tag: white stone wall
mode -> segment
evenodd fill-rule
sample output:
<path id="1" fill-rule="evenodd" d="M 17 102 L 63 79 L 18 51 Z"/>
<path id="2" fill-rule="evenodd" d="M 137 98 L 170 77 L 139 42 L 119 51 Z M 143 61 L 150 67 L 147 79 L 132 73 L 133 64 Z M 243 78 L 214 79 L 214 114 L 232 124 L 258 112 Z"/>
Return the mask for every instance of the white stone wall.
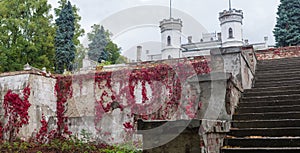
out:
<path id="1" fill-rule="evenodd" d="M 0 87 L 2 95 L 1 96 L 1 101 L 3 100 L 4 96 L 4 95 L 9 89 L 14 91 L 17 92 L 22 92 L 22 89 L 25 88 L 28 83 L 30 74 L 22 74 L 20 75 L 8 76 L 4 76 L 0 77 Z"/>
<path id="2" fill-rule="evenodd" d="M 222 25 L 221 24 L 222 40 L 222 47 L 227 47 L 242 46 L 243 44 L 243 40 L 242 23 L 240 22 L 227 22 Z M 229 38 L 229 28 L 232 28 L 233 34 L 233 38 Z"/>
<path id="3" fill-rule="evenodd" d="M 199 51 L 193 51 L 183 52 L 183 57 L 189 57 L 204 56 L 210 56 L 210 50 L 203 50 Z"/>
<path id="4" fill-rule="evenodd" d="M 179 58 L 183 57 L 182 56 L 182 50 L 181 52 L 180 48 L 174 48 L 168 47 L 168 48 L 163 50 L 162 53 L 162 59 L 169 59 L 170 56 L 170 59 Z"/>
<path id="5" fill-rule="evenodd" d="M 20 133 L 20 136 L 27 138 L 28 138 L 34 134 L 39 131 L 41 125 L 40 121 L 43 113 L 47 121 L 50 117 L 56 116 L 56 101 L 57 99 L 55 95 L 55 89 L 54 89 L 56 81 L 54 78 L 45 77 L 38 75 L 30 75 L 29 80 L 29 85 L 31 92 L 29 99 L 29 101 L 31 105 L 28 112 L 30 117 L 29 122 L 29 124 L 25 126 L 24 127 Z"/>
<path id="6" fill-rule="evenodd" d="M 181 32 L 178 30 L 166 30 L 168 31 L 164 31 L 161 35 L 162 49 L 162 59 L 168 59 L 169 55 L 173 58 L 180 58 L 181 56 L 181 49 L 180 51 L 181 45 Z M 169 35 L 171 39 L 171 44 L 172 45 L 168 46 L 168 40 L 167 39 Z"/>
<path id="7" fill-rule="evenodd" d="M 55 79 L 41 76 L 37 75 L 25 74 L 15 74 L 17 75 L 2 76 L 0 79 L 1 105 L 3 104 L 3 100 L 6 93 L 9 89 L 18 94 L 22 97 L 22 92 L 25 87 L 29 84 L 30 92 L 29 101 L 31 105 L 28 111 L 30 117 L 29 120 L 29 124 L 24 126 L 19 133 L 19 137 L 24 138 L 28 138 L 32 136 L 32 134 L 39 130 L 42 113 L 48 118 L 54 115 L 56 110 L 56 97 L 54 94 Z"/>

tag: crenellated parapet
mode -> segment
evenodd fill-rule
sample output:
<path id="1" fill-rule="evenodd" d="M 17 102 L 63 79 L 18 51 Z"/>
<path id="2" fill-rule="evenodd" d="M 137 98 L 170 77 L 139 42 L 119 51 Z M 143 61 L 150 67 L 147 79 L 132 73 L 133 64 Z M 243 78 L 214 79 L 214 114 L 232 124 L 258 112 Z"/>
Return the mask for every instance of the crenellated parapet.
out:
<path id="1" fill-rule="evenodd" d="M 183 23 L 181 19 L 177 19 L 172 18 L 168 19 L 165 19 L 161 21 L 160 22 L 160 26 L 162 34 L 164 31 L 171 30 L 177 30 L 181 32 L 183 25 Z"/>
<path id="2" fill-rule="evenodd" d="M 221 23 L 221 25 L 227 22 L 238 22 L 242 23 L 243 18 L 243 14 L 242 10 L 231 9 L 229 10 L 224 10 L 224 11 L 219 13 L 219 19 Z"/>

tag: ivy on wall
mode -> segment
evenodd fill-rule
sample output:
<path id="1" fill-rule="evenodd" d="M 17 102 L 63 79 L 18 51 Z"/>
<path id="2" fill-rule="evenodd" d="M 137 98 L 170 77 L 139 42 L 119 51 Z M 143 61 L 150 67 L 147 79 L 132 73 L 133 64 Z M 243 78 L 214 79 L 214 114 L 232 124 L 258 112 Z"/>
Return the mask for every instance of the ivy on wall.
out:
<path id="1" fill-rule="evenodd" d="M 211 70 L 208 63 L 205 59 L 198 60 L 184 60 L 166 63 L 154 63 L 156 64 L 147 63 L 142 65 L 114 71 L 103 71 L 90 74 L 83 74 L 74 76 L 64 76 L 60 75 L 56 76 L 55 93 L 57 98 L 56 105 L 57 128 L 49 132 L 48 128 L 48 124 L 43 114 L 41 121 L 41 127 L 36 136 L 36 140 L 42 143 L 52 138 L 67 138 L 71 133 L 68 127 L 68 118 L 66 115 L 68 99 L 72 98 L 73 94 L 72 84 L 74 79 L 78 81 L 81 89 L 83 80 L 94 79 L 94 83 L 95 99 L 95 118 L 94 120 L 96 131 L 101 132 L 101 121 L 104 115 L 118 108 L 122 111 L 126 110 L 126 115 L 129 120 L 125 120 L 124 123 L 120 123 L 121 127 L 123 125 L 125 132 L 132 131 L 135 129 L 136 121 L 140 118 L 144 120 L 169 120 L 175 115 L 181 115 L 183 113 L 190 118 L 196 118 L 197 107 L 202 104 L 196 101 L 196 96 L 190 96 L 190 92 L 185 92 L 184 86 L 189 78 L 196 75 L 208 74 Z M 9 124 L 5 124 L 2 131 L 0 123 L 0 136 L 5 132 L 9 131 L 14 136 L 24 124 L 28 124 L 28 109 L 30 105 L 28 98 L 30 94 L 30 89 L 28 85 L 23 91 L 23 98 L 9 90 L 5 96 L 4 106 L 5 110 L 5 114 L 8 119 Z M 184 112 L 177 111 L 182 108 Z M 105 135 L 110 134 L 106 132 Z M 12 128 L 17 127 L 18 129 Z"/>
<path id="2" fill-rule="evenodd" d="M 28 99 L 30 95 L 30 90 L 29 85 L 22 90 L 23 97 L 21 98 L 19 94 L 13 93 L 12 90 L 8 90 L 4 97 L 3 107 L 4 109 L 4 117 L 6 121 L 6 122 L 3 128 L 1 126 L 0 130 L 1 130 L 0 134 L 6 133 L 7 137 L 10 142 L 15 140 L 17 135 L 19 131 L 23 126 L 24 125 L 28 124 L 29 119 L 28 110 L 31 105 L 28 100 Z"/>
<path id="3" fill-rule="evenodd" d="M 70 135 L 71 133 L 68 129 L 68 123 L 67 125 L 68 119 L 68 118 L 65 114 L 67 106 L 67 100 L 72 97 L 73 93 L 72 86 L 72 76 L 57 76 L 56 78 L 55 91 L 57 98 L 56 108 L 57 122 L 56 137 L 61 138 L 65 137 L 66 135 Z"/>
<path id="4" fill-rule="evenodd" d="M 180 106 L 184 108 L 188 117 L 194 118 L 196 113 L 195 105 L 196 97 L 186 97 L 182 95 L 183 85 L 189 77 L 209 73 L 211 70 L 206 60 L 199 60 L 189 61 L 183 61 L 172 63 L 165 63 L 150 65 L 144 65 L 140 67 L 136 67 L 135 69 L 125 69 L 112 72 L 100 72 L 95 74 L 95 88 L 99 88 L 101 92 L 95 102 L 95 111 L 96 115 L 95 120 L 96 127 L 100 122 L 104 114 L 112 110 L 112 104 L 116 102 L 119 103 L 120 108 L 129 108 L 131 113 L 130 116 L 135 118 L 134 122 L 139 118 L 146 120 L 167 120 L 171 118 Z M 137 98 L 135 94 L 136 90 L 141 90 L 141 103 L 137 102 Z M 129 122 L 125 122 L 123 125 L 125 129 L 129 128 Z M 182 106 L 181 100 L 187 101 L 187 105 Z M 142 89 L 136 89 L 139 84 Z"/>

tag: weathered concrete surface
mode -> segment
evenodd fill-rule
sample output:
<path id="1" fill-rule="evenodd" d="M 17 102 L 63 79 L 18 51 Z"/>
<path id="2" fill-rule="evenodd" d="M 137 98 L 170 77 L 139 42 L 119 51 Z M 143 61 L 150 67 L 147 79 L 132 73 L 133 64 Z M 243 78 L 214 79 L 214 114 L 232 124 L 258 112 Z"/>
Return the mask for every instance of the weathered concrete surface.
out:
<path id="1" fill-rule="evenodd" d="M 22 95 L 22 90 L 28 85 L 29 85 L 31 92 L 29 99 L 31 105 L 28 111 L 29 116 L 30 116 L 29 120 L 29 124 L 24 126 L 21 130 L 19 136 L 22 138 L 27 138 L 31 137 L 35 130 L 38 130 L 40 126 L 40 120 L 43 113 L 47 118 L 55 115 L 56 107 L 56 97 L 54 91 L 55 80 L 52 78 L 40 76 L 41 75 L 30 74 L 31 72 L 24 73 L 20 72 L 21 73 L 10 76 L 0 76 L 0 89 L 1 95 L 0 93 L 1 99 L 0 104 L 3 104 L 4 97 L 8 90 L 12 90 L 15 93 Z M 2 122 L 5 122 L 2 120 L 1 118 Z"/>
<path id="2" fill-rule="evenodd" d="M 141 121 L 140 119 L 138 123 L 139 131 L 139 132 L 143 134 L 143 139 L 144 151 L 145 153 L 152 152 L 170 152 L 174 153 L 181 152 L 200 152 L 200 146 L 199 148 L 200 141 L 200 137 L 196 134 L 194 133 L 197 133 L 201 124 L 201 120 L 193 120 L 189 121 L 189 120 L 167 121 L 145 122 Z M 164 127 L 160 129 L 162 134 L 157 133 L 151 128 L 162 126 L 165 124 L 169 124 L 168 126 L 164 126 Z M 183 129 L 182 129 L 182 125 L 187 126 Z M 164 141 L 168 144 L 163 145 Z M 159 147 L 152 148 L 152 146 L 157 146 Z M 178 129 L 181 129 L 184 131 L 178 131 Z M 151 129 L 153 132 L 154 133 L 151 133 Z M 180 142 L 180 144 L 177 143 Z"/>
<path id="3" fill-rule="evenodd" d="M 225 72 L 232 73 L 234 77 L 238 79 L 241 83 L 243 91 L 244 89 L 248 89 L 252 87 L 252 83 L 254 78 L 255 67 L 256 63 L 256 58 L 255 58 L 253 50 L 250 49 L 236 48 L 236 50 L 228 52 L 227 49 L 224 49 L 222 54 L 223 54 L 225 61 Z M 232 50 L 231 47 L 230 50 Z M 251 55 L 252 53 L 252 57 Z"/>
<path id="4" fill-rule="evenodd" d="M 196 119 L 200 120 L 201 124 L 198 126 L 199 131 L 196 139 L 187 137 L 183 134 L 180 134 L 169 142 L 163 142 L 165 138 L 159 135 L 166 135 L 163 132 L 155 135 L 146 133 L 142 131 L 144 143 L 144 147 L 148 150 L 145 152 L 163 152 L 170 149 L 172 152 L 199 152 L 199 150 L 194 151 L 191 147 L 189 151 L 181 149 L 186 148 L 187 144 L 193 144 L 194 147 L 200 141 L 199 147 L 201 152 L 218 153 L 223 145 L 223 140 L 225 136 L 226 132 L 228 132 L 230 128 L 230 121 L 243 91 L 252 87 L 257 60 L 253 48 L 251 47 L 245 47 L 223 48 L 211 50 L 211 60 L 212 72 L 208 75 L 203 75 L 196 78 L 191 78 L 190 84 L 197 93 L 201 102 L 201 107 L 199 107 Z M 158 121 L 144 121 L 144 125 L 141 129 L 144 127 L 151 128 L 152 124 Z M 153 147 L 151 139 L 155 138 L 155 143 L 164 143 L 160 147 Z M 169 146 L 177 146 L 175 150 Z M 186 126 L 185 130 L 188 130 L 188 126 Z M 171 122 L 175 122 L 176 125 L 176 121 L 168 121 Z"/>
<path id="5" fill-rule="evenodd" d="M 216 68 L 218 72 L 223 72 L 231 73 L 239 82 L 241 86 L 242 91 L 245 89 L 249 89 L 252 87 L 252 83 L 254 79 L 254 75 L 257 61 L 253 48 L 251 46 L 249 47 L 233 47 L 223 48 L 211 50 L 212 60 L 213 65 L 217 65 L 218 68 Z M 223 66 L 223 71 L 222 71 L 221 67 Z"/>
<path id="6" fill-rule="evenodd" d="M 207 152 L 218 153 L 223 144 L 223 140 L 226 132 L 228 132 L 230 128 L 230 121 L 236 105 L 237 105 L 241 92 L 236 83 L 237 82 L 231 74 L 218 72 L 212 73 L 191 78 L 188 82 L 192 85 L 199 84 L 200 89 L 196 90 L 200 100 L 202 102 L 201 107 L 199 106 L 195 120 L 160 121 L 140 121 L 138 125 L 139 133 L 143 134 L 143 148 L 147 150 L 144 152 L 172 152 L 176 153 L 187 152 Z"/>
<path id="7" fill-rule="evenodd" d="M 4 113 L 2 109 L 3 109 L 2 104 L 3 106 L 4 97 L 7 92 L 9 89 L 16 93 L 21 93 L 23 89 L 27 86 L 30 74 L 24 74 L 23 75 L 11 76 L 6 76 L 0 77 L 0 102 L 1 108 L 0 106 L 1 116 L 0 121 L 3 122 L 4 122 L 2 118 L 3 113 Z"/>

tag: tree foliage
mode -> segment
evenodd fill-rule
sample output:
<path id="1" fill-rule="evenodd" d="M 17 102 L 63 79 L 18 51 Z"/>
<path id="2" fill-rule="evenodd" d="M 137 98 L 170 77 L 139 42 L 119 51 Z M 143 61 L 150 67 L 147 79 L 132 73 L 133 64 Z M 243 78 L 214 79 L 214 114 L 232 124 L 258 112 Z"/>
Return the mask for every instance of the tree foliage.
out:
<path id="1" fill-rule="evenodd" d="M 0 5 L 0 72 L 15 71 L 24 69 L 23 67 L 27 62 L 31 65 L 38 68 L 47 67 L 48 69 L 53 67 L 54 55 L 54 43 L 53 45 L 55 29 L 52 23 L 51 25 L 52 17 L 49 13 L 51 6 L 47 2 L 47 0 L 40 0 L 36 1 L 28 0 L 1 0 Z"/>
<path id="2" fill-rule="evenodd" d="M 298 0 L 281 0 L 281 4 L 279 5 L 277 15 L 278 15 L 277 20 L 277 22 L 273 32 L 274 32 L 275 39 L 277 43 L 276 45 L 279 46 L 292 46 L 299 45 L 300 43 L 300 1 Z"/>
<path id="3" fill-rule="evenodd" d="M 75 18 L 73 12 L 72 6 L 70 2 L 68 0 L 68 2 L 63 8 L 60 13 L 59 17 L 56 20 L 57 29 L 55 39 L 55 50 L 56 48 L 55 56 L 56 64 L 55 62 L 56 69 L 56 73 L 60 73 L 60 74 L 64 72 L 64 69 L 67 69 L 69 71 L 73 70 L 72 65 L 73 60 L 74 61 L 75 57 L 75 53 L 76 49 L 73 40 L 75 28 L 74 22 Z"/>
<path id="4" fill-rule="evenodd" d="M 81 67 L 82 69 L 83 64 L 83 60 L 85 57 L 86 51 L 87 53 L 87 48 L 86 48 L 81 44 L 79 44 L 76 48 L 76 55 L 74 61 L 74 65 L 73 69 L 78 71 L 78 69 L 79 71 Z"/>
<path id="5" fill-rule="evenodd" d="M 111 62 L 113 64 L 117 64 L 117 61 L 120 57 L 120 48 L 110 40 L 109 41 L 105 49 L 108 54 L 108 56 L 107 60 Z"/>
<path id="6" fill-rule="evenodd" d="M 76 46 L 81 44 L 80 43 L 79 37 L 82 37 L 83 36 L 85 32 L 84 29 L 82 29 L 80 24 L 79 23 L 81 19 L 81 17 L 78 13 L 80 8 L 76 7 L 76 5 L 72 5 L 72 8 L 75 19 L 74 22 L 75 26 L 75 30 L 74 34 L 73 41 Z M 54 9 L 55 13 L 56 16 L 58 17 L 60 15 L 61 11 L 67 3 L 67 0 L 59 0 L 58 3 L 60 4 L 59 7 Z"/>
<path id="7" fill-rule="evenodd" d="M 104 27 L 97 24 L 94 24 L 92 27 L 92 32 L 90 33 L 88 33 L 88 39 L 91 43 L 88 45 L 89 49 L 88 53 L 89 59 L 100 62 L 103 60 L 110 62 L 112 64 L 116 64 L 120 56 L 120 49 L 110 38 L 111 35 L 109 31 L 104 29 Z"/>
<path id="8" fill-rule="evenodd" d="M 103 26 L 98 25 L 94 25 L 93 27 L 92 25 L 92 33 L 88 33 L 88 39 L 92 42 L 88 44 L 89 49 L 88 53 L 89 59 L 93 60 L 94 61 L 98 61 L 99 63 L 103 60 L 107 60 L 107 54 L 105 50 L 105 48 L 108 43 L 108 41 L 106 33 Z"/>

